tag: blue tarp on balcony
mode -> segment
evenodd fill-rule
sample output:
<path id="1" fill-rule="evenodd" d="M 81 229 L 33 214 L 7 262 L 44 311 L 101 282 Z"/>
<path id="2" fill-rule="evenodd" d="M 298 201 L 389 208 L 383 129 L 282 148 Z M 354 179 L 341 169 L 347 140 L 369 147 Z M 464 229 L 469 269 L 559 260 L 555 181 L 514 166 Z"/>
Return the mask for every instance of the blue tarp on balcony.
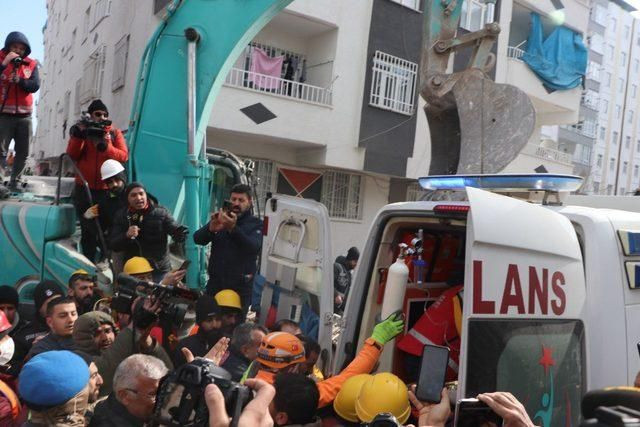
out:
<path id="1" fill-rule="evenodd" d="M 556 27 L 547 38 L 543 41 L 543 28 L 539 13 L 531 12 L 531 28 L 525 53 L 521 58 L 538 77 L 546 88 L 553 90 L 565 90 L 574 88 L 580 85 L 586 73 L 588 53 L 580 34 L 566 27 L 560 26 Z"/>

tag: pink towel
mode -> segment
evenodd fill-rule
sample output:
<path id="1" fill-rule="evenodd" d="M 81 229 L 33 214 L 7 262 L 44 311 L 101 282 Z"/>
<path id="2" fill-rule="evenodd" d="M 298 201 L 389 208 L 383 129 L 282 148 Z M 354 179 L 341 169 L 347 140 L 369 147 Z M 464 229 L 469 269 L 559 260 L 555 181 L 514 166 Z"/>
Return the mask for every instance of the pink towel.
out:
<path id="1" fill-rule="evenodd" d="M 255 87 L 262 89 L 266 89 L 271 90 L 279 88 L 284 56 L 271 57 L 262 50 L 255 47 L 252 49 L 251 64 L 250 71 L 260 75 L 250 74 L 248 79 L 253 82 Z"/>

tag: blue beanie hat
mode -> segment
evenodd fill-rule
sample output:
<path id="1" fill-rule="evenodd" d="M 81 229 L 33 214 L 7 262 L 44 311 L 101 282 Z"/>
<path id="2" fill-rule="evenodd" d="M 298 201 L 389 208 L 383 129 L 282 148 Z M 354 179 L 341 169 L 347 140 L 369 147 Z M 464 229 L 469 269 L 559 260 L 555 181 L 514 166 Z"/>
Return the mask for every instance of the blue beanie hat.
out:
<path id="1" fill-rule="evenodd" d="M 89 371 L 87 363 L 79 356 L 67 350 L 61 351 L 49 351 L 38 354 L 25 364 L 19 376 L 18 390 L 21 397 L 27 404 L 36 405 L 40 407 L 51 407 L 59 405 L 69 400 L 85 388 L 89 380 Z"/>

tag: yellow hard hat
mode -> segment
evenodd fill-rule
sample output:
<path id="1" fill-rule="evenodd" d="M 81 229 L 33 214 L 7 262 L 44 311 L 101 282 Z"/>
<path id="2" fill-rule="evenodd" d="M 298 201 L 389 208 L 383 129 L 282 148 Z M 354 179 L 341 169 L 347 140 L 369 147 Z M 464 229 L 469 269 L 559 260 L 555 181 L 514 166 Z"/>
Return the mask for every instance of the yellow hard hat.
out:
<path id="1" fill-rule="evenodd" d="M 363 384 L 373 376 L 369 374 L 360 374 L 347 379 L 342 386 L 339 392 L 334 399 L 333 406 L 336 413 L 345 420 L 352 422 L 358 422 L 358 418 L 355 407 L 356 401 Z"/>
<path id="2" fill-rule="evenodd" d="M 241 298 L 238 293 L 230 289 L 225 289 L 216 293 L 214 297 L 217 303 L 221 307 L 227 307 L 242 310 Z"/>
<path id="3" fill-rule="evenodd" d="M 130 275 L 139 274 L 143 274 L 153 272 L 153 268 L 147 259 L 143 257 L 132 257 L 124 263 L 123 273 Z"/>
<path id="4" fill-rule="evenodd" d="M 408 398 L 408 392 L 407 387 L 401 379 L 390 373 L 385 372 L 377 374 L 365 381 L 361 388 L 355 404 L 356 413 L 359 419 L 364 422 L 371 422 L 377 414 L 387 412 L 395 416 L 400 423 L 404 424 L 408 419 L 410 415 L 411 409 Z"/>
<path id="5" fill-rule="evenodd" d="M 86 270 L 82 269 L 78 269 L 74 271 L 70 275 L 68 283 L 70 287 L 76 280 L 81 278 L 91 280 L 92 277 Z"/>

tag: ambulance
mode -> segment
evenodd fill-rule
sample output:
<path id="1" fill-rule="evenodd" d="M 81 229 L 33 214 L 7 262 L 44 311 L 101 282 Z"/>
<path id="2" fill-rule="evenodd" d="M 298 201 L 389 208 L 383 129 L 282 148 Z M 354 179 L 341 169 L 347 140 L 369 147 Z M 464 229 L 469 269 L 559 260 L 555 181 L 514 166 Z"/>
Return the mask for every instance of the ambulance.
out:
<path id="1" fill-rule="evenodd" d="M 545 426 L 578 425 L 581 399 L 585 391 L 610 386 L 632 384 L 640 368 L 638 345 L 640 338 L 640 213 L 626 211 L 564 205 L 563 200 L 582 185 L 582 178 L 568 175 L 539 174 L 533 175 L 482 175 L 432 176 L 419 179 L 420 184 L 431 196 L 431 201 L 394 203 L 381 208 L 370 227 L 342 319 L 333 316 L 333 261 L 328 258 L 330 243 L 328 211 L 318 202 L 276 194 L 267 203 L 261 272 L 267 278 L 260 311 L 263 322 L 276 311 L 274 318 L 287 317 L 301 322 L 304 332 L 316 337 L 323 348 L 319 364 L 326 374 L 339 371 L 353 358 L 378 321 L 386 299 L 398 299 L 407 320 L 407 334 L 432 303 L 452 285 L 463 285 L 457 391 L 457 399 L 493 391 L 511 391 L 526 407 L 535 424 Z M 390 266 L 398 259 L 399 247 L 420 241 L 420 273 L 412 266 L 406 285 L 386 287 Z M 391 371 L 408 381 L 408 356 L 396 346 L 402 336 L 386 346 L 378 371 Z M 332 333 L 338 325 L 340 331 L 336 346 L 332 342 Z"/>

